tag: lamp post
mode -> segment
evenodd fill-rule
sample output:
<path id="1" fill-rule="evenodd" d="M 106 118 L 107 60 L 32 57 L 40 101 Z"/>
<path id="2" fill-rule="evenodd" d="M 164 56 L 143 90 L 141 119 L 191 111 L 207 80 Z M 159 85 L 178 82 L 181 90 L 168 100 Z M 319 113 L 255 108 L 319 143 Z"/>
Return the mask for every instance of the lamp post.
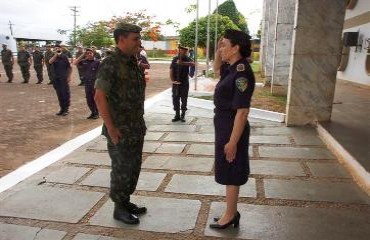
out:
<path id="1" fill-rule="evenodd" d="M 195 92 L 197 89 L 197 84 L 198 66 L 198 51 L 197 53 L 198 47 L 198 28 L 199 10 L 199 0 L 197 0 L 196 9 L 196 17 L 195 40 L 194 59 L 195 57 L 195 70 L 194 87 Z"/>
<path id="2" fill-rule="evenodd" d="M 209 55 L 210 39 L 210 23 L 211 7 L 211 0 L 209 0 L 208 12 L 207 25 L 207 34 L 206 51 L 206 68 L 205 77 L 208 77 L 209 61 Z"/>

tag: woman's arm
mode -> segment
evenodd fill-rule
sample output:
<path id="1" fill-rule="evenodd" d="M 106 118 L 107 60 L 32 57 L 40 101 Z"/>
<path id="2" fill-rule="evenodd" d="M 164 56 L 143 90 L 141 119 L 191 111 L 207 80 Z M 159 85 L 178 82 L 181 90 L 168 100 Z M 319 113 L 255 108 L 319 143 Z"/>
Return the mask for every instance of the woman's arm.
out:
<path id="1" fill-rule="evenodd" d="M 238 109 L 234 120 L 234 124 L 232 132 L 228 143 L 225 145 L 224 150 L 226 156 L 226 160 L 231 163 L 235 158 L 237 150 L 237 144 L 245 128 L 248 119 L 249 109 L 250 108 L 241 108 L 239 109 Z"/>

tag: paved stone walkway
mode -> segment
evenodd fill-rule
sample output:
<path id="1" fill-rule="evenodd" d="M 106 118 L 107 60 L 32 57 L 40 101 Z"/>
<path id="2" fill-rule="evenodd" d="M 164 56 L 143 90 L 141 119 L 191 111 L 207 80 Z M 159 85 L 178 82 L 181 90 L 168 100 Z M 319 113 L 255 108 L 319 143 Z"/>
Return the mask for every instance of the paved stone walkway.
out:
<path id="1" fill-rule="evenodd" d="M 148 213 L 140 217 L 141 223 L 136 226 L 129 226 L 117 221 L 112 218 L 113 205 L 108 195 L 109 185 L 110 162 L 107 152 L 105 139 L 101 136 L 86 144 L 61 160 L 53 164 L 6 191 L 0 194 L 0 240 L 23 240 L 27 239 L 50 240 L 71 240 L 162 239 L 277 239 L 281 240 L 330 239 L 370 239 L 370 198 L 352 181 L 351 177 L 322 142 L 313 128 L 287 128 L 281 123 L 253 118 L 249 119 L 252 127 L 250 152 L 251 160 L 251 177 L 247 184 L 241 187 L 239 209 L 241 216 L 240 228 L 215 231 L 208 227 L 214 216 L 221 214 L 224 208 L 225 194 L 224 187 L 215 183 L 213 176 L 214 133 L 212 120 L 213 114 L 212 103 L 204 100 L 189 99 L 189 112 L 186 123 L 173 123 L 169 120 L 173 117 L 170 94 L 165 99 L 158 101 L 145 112 L 148 130 L 145 140 L 142 171 L 133 201 L 148 207 Z"/>

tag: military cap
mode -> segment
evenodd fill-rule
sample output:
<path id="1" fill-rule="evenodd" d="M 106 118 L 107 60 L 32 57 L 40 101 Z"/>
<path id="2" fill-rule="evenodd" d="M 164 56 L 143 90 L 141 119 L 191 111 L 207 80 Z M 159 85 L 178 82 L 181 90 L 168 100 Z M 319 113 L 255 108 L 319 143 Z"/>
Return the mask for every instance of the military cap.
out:
<path id="1" fill-rule="evenodd" d="M 186 50 L 187 52 L 188 48 L 181 46 L 177 47 L 182 50 Z"/>
<path id="2" fill-rule="evenodd" d="M 6 43 L 2 43 L 2 46 L 7 46 L 7 44 Z"/>
<path id="3" fill-rule="evenodd" d="M 121 30 L 129 32 L 140 33 L 140 32 L 142 29 L 142 28 L 136 25 L 128 23 L 120 22 L 116 24 L 116 26 L 115 30 Z"/>

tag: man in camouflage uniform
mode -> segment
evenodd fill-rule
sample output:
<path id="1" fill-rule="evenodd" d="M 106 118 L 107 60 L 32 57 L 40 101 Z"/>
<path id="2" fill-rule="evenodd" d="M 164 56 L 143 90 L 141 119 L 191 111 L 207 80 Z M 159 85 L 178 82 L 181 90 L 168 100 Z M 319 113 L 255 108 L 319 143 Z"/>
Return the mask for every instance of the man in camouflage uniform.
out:
<path id="1" fill-rule="evenodd" d="M 8 78 L 8 83 L 11 83 L 13 79 L 13 75 L 12 68 L 13 70 L 14 59 L 12 53 L 10 49 L 7 49 L 7 45 L 6 44 L 2 44 L 3 51 L 2 49 L 1 53 L 1 57 L 4 68 L 5 71 Z"/>
<path id="2" fill-rule="evenodd" d="M 140 35 L 141 28 L 135 25 L 124 23 L 118 23 L 114 32 L 114 37 L 117 47 L 113 53 L 104 59 L 100 65 L 95 86 L 96 88 L 95 99 L 99 112 L 102 117 L 104 122 L 102 132 L 107 138 L 108 151 L 112 161 L 111 182 L 110 196 L 115 205 L 113 217 L 127 224 L 138 224 L 139 220 L 136 214 L 142 214 L 146 212 L 146 208 L 138 206 L 130 202 L 130 196 L 135 190 L 141 169 L 143 144 L 146 128 L 143 116 L 144 112 L 145 88 L 145 81 L 142 74 L 135 56 L 141 44 Z"/>
<path id="3" fill-rule="evenodd" d="M 17 56 L 17 61 L 20 67 L 24 81 L 21 83 L 28 83 L 30 78 L 30 66 L 32 62 L 31 61 L 31 56 L 28 51 L 26 51 L 24 46 L 22 45 L 19 50 Z"/>
<path id="4" fill-rule="evenodd" d="M 34 52 L 32 54 L 34 66 L 34 70 L 35 69 L 38 81 L 37 84 L 41 84 L 43 81 L 43 73 L 44 57 L 40 50 L 39 46 L 35 46 Z"/>
<path id="5" fill-rule="evenodd" d="M 44 61 L 47 69 L 49 80 L 49 85 L 53 84 L 54 78 L 54 72 L 53 65 L 49 63 L 50 59 L 54 56 L 54 52 L 52 50 L 50 45 L 46 45 L 46 51 L 44 55 Z"/>

